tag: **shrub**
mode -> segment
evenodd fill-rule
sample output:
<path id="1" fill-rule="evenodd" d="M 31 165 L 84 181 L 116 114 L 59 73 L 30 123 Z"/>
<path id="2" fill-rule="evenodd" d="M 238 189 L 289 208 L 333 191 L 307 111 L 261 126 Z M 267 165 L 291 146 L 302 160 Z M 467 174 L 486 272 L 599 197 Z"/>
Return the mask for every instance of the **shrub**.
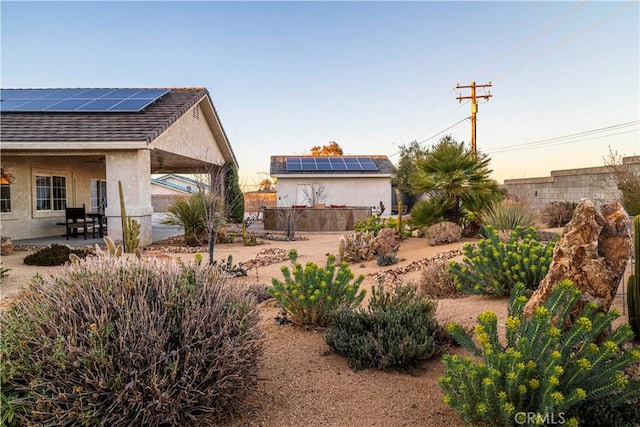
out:
<path id="1" fill-rule="evenodd" d="M 502 244 L 498 231 L 488 226 L 487 230 L 488 238 L 479 241 L 476 248 L 469 244 L 465 244 L 463 248 L 464 257 L 462 263 L 451 262 L 450 271 L 454 274 L 460 290 L 466 293 L 485 295 L 508 295 L 515 284 L 522 281 L 528 290 L 535 290 L 546 274 L 551 262 L 555 240 L 545 243 L 539 242 L 536 230 L 531 228 L 523 232 L 518 228 L 512 232 L 508 242 Z M 523 233 L 523 239 L 518 238 Z"/>
<path id="2" fill-rule="evenodd" d="M 92 251 L 85 249 L 78 248 L 74 249 L 66 245 L 54 244 L 47 247 L 43 248 L 24 258 L 24 264 L 42 266 L 54 266 L 63 265 L 69 261 L 70 254 L 74 254 L 80 258 L 84 258 L 93 253 Z"/>
<path id="3" fill-rule="evenodd" d="M 411 230 L 405 226 L 399 227 L 398 224 L 398 220 L 396 217 L 382 218 L 376 215 L 374 215 L 365 220 L 357 221 L 354 227 L 354 232 L 371 232 L 376 237 L 380 231 L 386 228 L 394 229 L 400 228 L 402 229 L 403 237 L 411 237 Z"/>
<path id="4" fill-rule="evenodd" d="M 246 286 L 247 292 L 255 297 L 258 304 L 269 299 L 273 297 L 267 292 L 268 286 L 264 284 L 254 283 Z"/>
<path id="5" fill-rule="evenodd" d="M 272 278 L 272 286 L 267 289 L 268 293 L 276 299 L 290 317 L 292 322 L 299 325 L 318 326 L 327 326 L 330 322 L 330 317 L 333 312 L 342 306 L 353 307 L 358 305 L 364 297 L 366 291 L 358 289 L 364 280 L 363 274 L 354 279 L 354 275 L 344 261 L 337 266 L 335 256 L 329 255 L 324 269 L 311 262 L 307 262 L 303 269 L 302 264 L 296 262 L 298 253 L 292 249 L 289 254 L 290 260 L 293 264 L 292 272 L 285 264 L 281 269 L 285 281 Z"/>
<path id="6" fill-rule="evenodd" d="M 213 206 L 219 206 L 220 204 L 215 195 L 208 193 L 198 192 L 186 197 L 181 197 L 175 198 L 173 202 L 167 209 L 167 215 L 161 222 L 168 225 L 178 225 L 184 228 L 185 243 L 189 246 L 200 246 L 208 241 L 207 227 L 208 207 Z"/>
<path id="7" fill-rule="evenodd" d="M 536 225 L 536 215 L 526 203 L 506 199 L 498 203 L 491 204 L 481 215 L 481 219 L 484 224 L 498 230 L 510 231 L 518 229 L 525 230 Z"/>
<path id="8" fill-rule="evenodd" d="M 523 296 L 524 286 L 517 286 L 509 304 L 506 326 L 506 345 L 502 344 L 498 335 L 497 316 L 489 310 L 478 316 L 478 324 L 475 329 L 478 346 L 461 326 L 454 323 L 448 325 L 447 330 L 457 342 L 478 357 L 479 361 L 447 355 L 442 358 L 446 368 L 444 377 L 439 378 L 439 383 L 444 392 L 444 400 L 459 412 L 464 421 L 474 425 L 511 426 L 518 422 L 514 417 L 519 413 L 537 413 L 541 418 L 552 416 L 557 419 L 577 404 L 605 400 L 615 405 L 640 396 L 640 381 L 625 377 L 622 371 L 640 360 L 640 349 L 636 348 L 625 352 L 620 351 L 621 345 L 633 337 L 633 333 L 627 324 L 618 327 L 603 341 L 598 340 L 619 314 L 614 311 L 606 313 L 599 312 L 597 303 L 588 303 L 572 322 L 571 315 L 581 297 L 581 292 L 569 281 L 562 281 L 554 288 L 548 300 L 536 309 L 530 318 L 522 317 L 522 311 L 528 299 Z M 569 425 L 578 425 L 576 419 L 571 419 Z"/>
<path id="9" fill-rule="evenodd" d="M 440 222 L 429 227 L 427 231 L 427 240 L 430 245 L 433 246 L 450 243 L 457 242 L 462 238 L 462 230 L 460 226 L 451 222 L 446 221 L 444 222 Z"/>
<path id="10" fill-rule="evenodd" d="M 375 236 L 385 227 L 385 223 L 383 219 L 376 215 L 374 215 L 365 220 L 360 220 L 355 223 L 354 228 L 354 232 L 371 232 Z"/>
<path id="11" fill-rule="evenodd" d="M 354 309 L 344 308 L 336 313 L 333 324 L 327 331 L 325 338 L 331 350 L 346 355 L 350 366 L 355 369 L 374 368 L 380 369 L 397 368 L 406 369 L 432 357 L 439 347 L 436 339 L 438 328 L 435 317 L 437 302 L 418 295 L 414 285 L 396 285 L 392 291 L 385 291 L 383 284 L 378 284 L 372 291 L 367 309 Z"/>
<path id="12" fill-rule="evenodd" d="M 353 262 L 366 261 L 373 258 L 373 246 L 374 236 L 371 231 L 360 231 L 360 232 L 344 234 L 339 241 L 339 255 L 340 261 Z"/>
<path id="13" fill-rule="evenodd" d="M 377 237 L 375 238 L 373 246 L 375 253 L 375 255 L 378 265 L 382 266 L 386 266 L 394 264 L 398 262 L 396 255 L 399 249 L 400 244 L 395 234 L 394 230 L 390 228 L 387 228 L 380 231 Z"/>
<path id="14" fill-rule="evenodd" d="M 1 266 L 1 261 L 0 263 L 0 279 L 3 278 L 7 277 L 9 275 L 9 271 L 11 271 L 11 269 L 10 268 L 6 268 Z"/>
<path id="15" fill-rule="evenodd" d="M 640 420 L 640 404 L 632 402 L 624 402 L 612 404 L 605 398 L 592 401 L 582 402 L 576 405 L 569 410 L 565 417 L 572 417 L 578 419 L 580 427 L 637 427 L 638 420 Z"/>
<path id="16" fill-rule="evenodd" d="M 455 277 L 449 271 L 449 265 L 447 261 L 442 260 L 431 263 L 425 266 L 422 270 L 420 278 L 420 289 L 423 294 L 429 297 L 438 299 L 445 298 L 455 298 L 461 296 L 461 294 L 457 289 L 455 282 Z"/>
<path id="17" fill-rule="evenodd" d="M 549 203 L 544 206 L 540 214 L 541 220 L 543 223 L 550 227 L 563 227 L 571 220 L 577 204 L 574 202 L 565 202 L 555 201 Z"/>
<path id="18" fill-rule="evenodd" d="M 69 266 L 52 276 L 34 279 L 30 290 L 12 307 L 1 315 L 0 361 L 3 419 L 10 425 L 199 425 L 221 420 L 237 410 L 243 399 L 256 385 L 257 360 L 261 352 L 261 333 L 258 328 L 259 315 L 253 297 L 233 282 L 220 276 L 213 267 L 133 261 L 123 257 L 93 257 Z"/>
<path id="19" fill-rule="evenodd" d="M 410 212 L 410 222 L 413 227 L 417 228 L 430 226 L 439 222 L 445 221 L 447 212 L 451 210 L 454 205 L 446 199 L 439 197 L 433 197 L 427 200 L 422 200 L 414 205 Z"/>

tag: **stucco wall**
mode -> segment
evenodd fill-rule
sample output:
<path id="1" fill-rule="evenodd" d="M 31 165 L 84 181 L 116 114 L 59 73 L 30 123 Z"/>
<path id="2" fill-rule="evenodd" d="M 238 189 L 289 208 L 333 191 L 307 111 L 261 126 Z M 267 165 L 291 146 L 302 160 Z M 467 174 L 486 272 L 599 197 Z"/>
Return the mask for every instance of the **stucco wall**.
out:
<path id="1" fill-rule="evenodd" d="M 361 178 L 355 177 L 324 178 L 289 178 L 281 175 L 277 182 L 277 206 L 288 206 L 305 204 L 305 200 L 300 197 L 298 185 L 305 184 L 319 184 L 324 185 L 327 196 L 324 203 L 328 205 L 362 206 L 372 208 L 378 208 L 381 201 L 386 206 L 386 212 L 390 212 L 392 188 L 389 177 L 365 177 Z"/>
<path id="2" fill-rule="evenodd" d="M 54 156 L 36 156 L 30 157 L 2 155 L 2 164 L 14 177 L 11 186 L 11 202 L 12 212 L 0 214 L 1 227 L 0 234 L 16 240 L 37 237 L 60 236 L 64 234 L 65 230 L 63 226 L 58 226 L 55 222 L 63 222 L 65 218 L 64 211 L 37 212 L 35 206 L 34 184 L 36 174 L 66 176 L 67 206 L 84 206 L 90 211 L 90 179 L 105 179 L 105 168 L 101 163 L 89 162 L 82 157 Z"/>
<path id="3" fill-rule="evenodd" d="M 504 180 L 504 187 L 509 193 L 529 202 L 534 210 L 540 210 L 547 204 L 554 201 L 562 201 L 577 202 L 583 198 L 588 198 L 597 203 L 605 203 L 619 200 L 620 193 L 616 186 L 614 177 L 607 167 L 597 167 L 552 171 L 549 177 Z M 624 163 L 629 166 L 631 172 L 640 175 L 640 156 L 624 157 Z"/>
<path id="4" fill-rule="evenodd" d="M 219 148 L 212 131 L 208 124 L 206 117 L 200 109 L 196 119 L 192 111 L 200 106 L 195 105 L 191 110 L 186 113 L 154 141 L 150 144 L 150 148 L 157 149 L 170 152 L 191 158 L 217 164 L 224 164 L 224 158 Z"/>

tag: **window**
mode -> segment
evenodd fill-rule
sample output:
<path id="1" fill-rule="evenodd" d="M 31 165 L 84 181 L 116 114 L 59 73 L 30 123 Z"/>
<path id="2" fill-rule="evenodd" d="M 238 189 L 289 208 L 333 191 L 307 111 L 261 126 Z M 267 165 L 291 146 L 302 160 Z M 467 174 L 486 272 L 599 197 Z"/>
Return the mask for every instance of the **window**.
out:
<path id="1" fill-rule="evenodd" d="M 103 212 L 107 205 L 107 184 L 105 180 L 92 179 L 90 183 L 91 201 L 91 211 L 96 212 Z"/>
<path id="2" fill-rule="evenodd" d="M 10 183 L 9 179 L 2 177 L 0 180 L 0 213 L 7 213 L 11 212 L 11 192 Z"/>
<path id="3" fill-rule="evenodd" d="M 66 205 L 66 177 L 53 175 L 49 176 L 41 175 L 36 175 L 35 179 L 36 183 L 36 211 L 60 211 L 65 209 Z"/>

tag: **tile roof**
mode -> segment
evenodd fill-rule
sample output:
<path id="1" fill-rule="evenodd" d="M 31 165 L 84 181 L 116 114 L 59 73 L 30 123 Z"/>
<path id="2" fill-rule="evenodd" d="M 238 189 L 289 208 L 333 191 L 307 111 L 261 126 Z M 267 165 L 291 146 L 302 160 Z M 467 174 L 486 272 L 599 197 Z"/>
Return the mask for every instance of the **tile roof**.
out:
<path id="1" fill-rule="evenodd" d="M 368 175 L 381 175 L 388 176 L 394 173 L 395 167 L 388 157 L 383 155 L 366 155 L 340 156 L 345 158 L 354 157 L 370 157 L 379 169 L 374 171 L 340 170 L 331 171 L 309 170 L 302 170 L 288 171 L 286 167 L 286 157 L 310 157 L 312 156 L 289 155 L 276 155 L 271 157 L 270 166 L 270 175 L 274 176 L 293 175 Z"/>
<path id="2" fill-rule="evenodd" d="M 51 113 L 1 112 L 0 137 L 1 141 L 22 142 L 53 142 L 92 141 L 144 141 L 148 143 L 154 140 L 204 97 L 210 95 L 205 88 L 182 88 L 174 89 L 140 112 L 70 113 Z"/>

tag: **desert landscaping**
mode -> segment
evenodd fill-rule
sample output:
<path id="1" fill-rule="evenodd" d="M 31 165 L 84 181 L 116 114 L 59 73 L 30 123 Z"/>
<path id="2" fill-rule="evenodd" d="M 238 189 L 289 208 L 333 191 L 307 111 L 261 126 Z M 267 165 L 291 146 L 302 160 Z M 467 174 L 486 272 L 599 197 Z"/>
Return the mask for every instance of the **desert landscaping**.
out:
<path id="1" fill-rule="evenodd" d="M 348 367 L 345 357 L 331 352 L 325 342 L 322 329 L 306 329 L 289 324 L 276 325 L 280 309 L 273 298 L 259 304 L 261 318 L 260 325 L 265 333 L 264 352 L 259 361 L 258 385 L 238 417 L 230 422 L 232 426 L 438 426 L 461 426 L 465 424 L 455 410 L 443 402 L 443 394 L 436 379 L 444 374 L 444 366 L 436 356 L 413 373 L 387 372 L 371 369 L 355 371 Z M 215 248 L 215 259 L 226 259 L 230 254 L 234 261 L 248 267 L 247 276 L 238 278 L 246 284 L 269 284 L 272 278 L 281 278 L 280 267 L 287 262 L 281 257 L 295 247 L 299 255 L 298 261 L 303 264 L 309 261 L 323 265 L 328 254 L 337 252 L 340 233 L 298 233 L 296 241 L 278 241 L 258 238 L 258 246 L 245 246 L 241 243 L 218 243 Z M 421 265 L 430 259 L 441 258 L 461 259 L 460 249 L 464 243 L 478 241 L 473 239 L 437 246 L 429 246 L 424 238 L 412 237 L 402 241 L 398 254 L 399 263 L 388 267 L 377 266 L 375 259 L 349 265 L 355 275 L 365 274 L 364 288 L 368 290 L 379 280 L 420 281 Z M 485 310 L 493 310 L 498 316 L 500 326 L 506 316 L 507 297 L 464 296 L 459 298 L 438 300 L 437 319 L 442 325 L 453 320 L 465 326 L 475 325 L 477 316 Z M 2 258 L 3 267 L 12 269 L 0 283 L 4 308 L 34 274 L 46 274 L 59 267 L 38 267 L 23 265 L 23 258 L 34 251 L 16 251 Z M 186 248 L 178 238 L 144 248 L 145 257 L 178 258 L 188 262 L 194 259 L 194 248 Z M 612 306 L 624 313 L 622 288 L 618 290 Z M 464 350 L 453 345 L 448 351 L 458 354 L 469 354 Z M 622 315 L 615 323 L 627 322 L 626 316 Z M 206 257 L 206 247 L 200 253 Z"/>

